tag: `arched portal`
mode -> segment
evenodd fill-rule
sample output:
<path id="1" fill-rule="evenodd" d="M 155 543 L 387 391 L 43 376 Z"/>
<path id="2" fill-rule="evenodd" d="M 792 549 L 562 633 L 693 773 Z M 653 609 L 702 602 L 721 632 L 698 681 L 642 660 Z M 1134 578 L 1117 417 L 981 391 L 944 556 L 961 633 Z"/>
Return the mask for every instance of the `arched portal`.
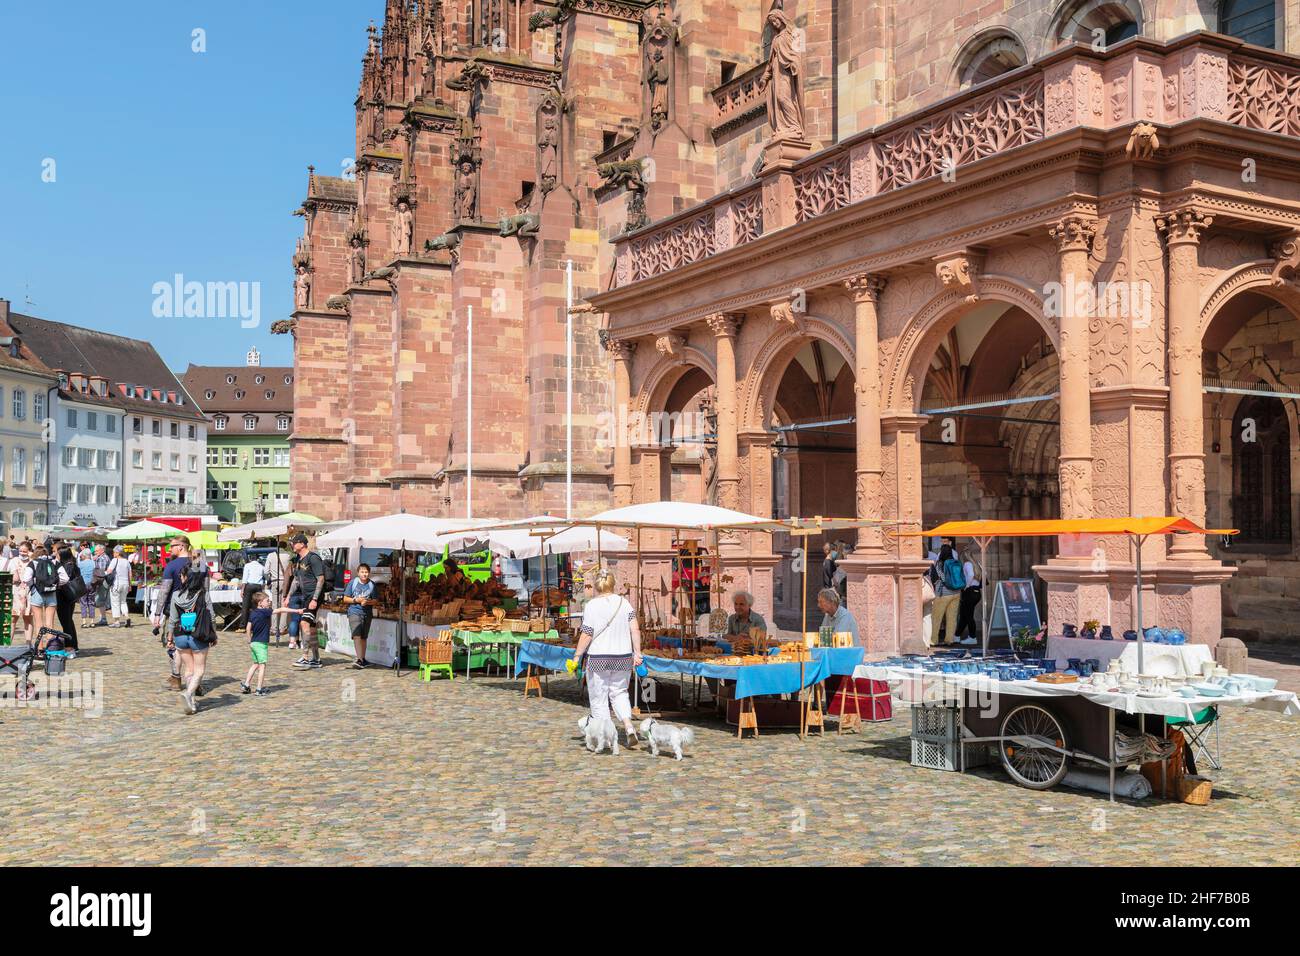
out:
<path id="1" fill-rule="evenodd" d="M 1234 565 L 1238 572 L 1224 584 L 1223 634 L 1251 642 L 1300 637 L 1300 593 L 1289 585 L 1300 572 L 1300 541 L 1296 533 L 1300 517 L 1300 488 L 1294 478 L 1300 466 L 1300 306 L 1293 288 L 1271 282 L 1271 270 L 1263 264 L 1242 266 L 1213 293 L 1203 317 L 1204 448 L 1207 525 L 1239 528 L 1239 536 L 1207 541 L 1209 553 Z"/>

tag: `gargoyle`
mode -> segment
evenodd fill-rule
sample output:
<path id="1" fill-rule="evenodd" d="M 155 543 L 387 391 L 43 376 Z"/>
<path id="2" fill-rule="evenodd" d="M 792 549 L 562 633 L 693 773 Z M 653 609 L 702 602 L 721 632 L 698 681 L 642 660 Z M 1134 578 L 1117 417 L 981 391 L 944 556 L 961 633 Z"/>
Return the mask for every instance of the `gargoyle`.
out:
<path id="1" fill-rule="evenodd" d="M 1125 150 L 1126 156 L 1132 160 L 1150 160 L 1160 147 L 1160 143 L 1156 127 L 1148 122 L 1139 122 L 1134 127 L 1127 142 Z"/>
<path id="2" fill-rule="evenodd" d="M 504 238 L 515 234 L 521 238 L 536 238 L 540 224 L 540 215 L 532 213 L 525 213 L 509 217 L 504 217 L 500 220 L 499 229 L 499 235 Z"/>
<path id="3" fill-rule="evenodd" d="M 642 169 L 640 160 L 625 160 L 613 162 L 598 164 L 597 172 L 606 185 L 620 186 L 632 191 L 644 191 L 645 183 L 642 177 Z"/>
<path id="4" fill-rule="evenodd" d="M 455 249 L 461 244 L 461 233 L 446 233 L 425 241 L 424 248 L 426 252 L 445 251 L 450 251 Z"/>

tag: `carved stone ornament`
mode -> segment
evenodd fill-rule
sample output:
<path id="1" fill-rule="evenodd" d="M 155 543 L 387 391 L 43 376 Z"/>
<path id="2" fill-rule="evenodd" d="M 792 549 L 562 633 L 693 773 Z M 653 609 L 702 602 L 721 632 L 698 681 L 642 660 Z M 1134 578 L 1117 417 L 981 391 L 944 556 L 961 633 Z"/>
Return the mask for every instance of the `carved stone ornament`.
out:
<path id="1" fill-rule="evenodd" d="M 538 109 L 536 125 L 537 160 L 536 171 L 538 187 L 544 196 L 556 187 L 560 174 L 560 140 L 561 118 L 565 105 L 563 96 L 557 88 L 551 88 L 544 95 Z"/>
<path id="2" fill-rule="evenodd" d="M 512 216 L 499 219 L 499 236 L 504 237 L 516 235 L 520 238 L 536 238 L 540 225 L 540 215 L 532 213 L 524 213 Z"/>
<path id="3" fill-rule="evenodd" d="M 802 314 L 795 311 L 792 299 L 784 299 L 770 304 L 770 311 L 771 319 L 777 327 L 786 326 L 798 332 L 802 332 L 804 324 Z"/>
<path id="4" fill-rule="evenodd" d="M 414 235 L 414 215 L 410 203 L 405 199 L 400 199 L 394 209 L 392 222 L 391 251 L 394 256 L 406 256 L 411 255 Z"/>
<path id="5" fill-rule="evenodd" d="M 744 320 L 744 313 L 718 313 L 707 316 L 706 322 L 711 331 L 715 336 L 733 338 L 737 335 Z"/>
<path id="6" fill-rule="evenodd" d="M 1205 214 L 1193 207 L 1186 207 L 1155 217 L 1156 229 L 1165 237 L 1167 244 L 1198 243 L 1202 235 L 1213 222 L 1213 217 Z"/>
<path id="7" fill-rule="evenodd" d="M 855 302 L 869 301 L 877 302 L 887 283 L 887 279 L 884 275 L 863 273 L 848 277 L 843 282 L 844 286 Z"/>
<path id="8" fill-rule="evenodd" d="M 1134 127 L 1127 142 L 1125 149 L 1126 156 L 1131 160 L 1149 160 L 1153 158 L 1155 153 L 1161 146 L 1157 129 L 1151 122 L 1139 122 Z"/>
<path id="9" fill-rule="evenodd" d="M 468 136 L 458 137 L 450 146 L 451 159 L 455 170 L 454 193 L 454 217 L 457 222 L 476 221 L 478 216 L 479 186 L 479 178 L 481 163 L 481 153 L 475 138 L 471 132 Z"/>
<path id="10" fill-rule="evenodd" d="M 348 311 L 350 299 L 347 295 L 336 294 L 329 296 L 326 302 L 326 309 L 338 311 Z"/>
<path id="11" fill-rule="evenodd" d="M 979 258 L 967 252 L 962 252 L 957 254 L 935 257 L 936 276 L 946 290 L 955 291 L 963 295 L 966 302 L 971 303 L 978 301 L 980 297 L 979 280 L 979 271 L 982 264 Z"/>
<path id="12" fill-rule="evenodd" d="M 1074 216 L 1067 216 L 1058 222 L 1049 229 L 1049 234 L 1058 244 L 1059 252 L 1077 251 L 1086 252 L 1091 251 L 1097 227 L 1095 220 Z"/>
<path id="13" fill-rule="evenodd" d="M 291 319 L 287 320 L 278 320 L 272 323 L 270 327 L 271 334 L 296 334 L 296 330 L 297 320 Z"/>
<path id="14" fill-rule="evenodd" d="M 628 192 L 628 200 L 625 232 L 637 231 L 647 225 L 649 221 L 645 201 L 646 185 L 642 177 L 641 161 L 636 159 L 597 164 L 597 172 L 606 187 L 624 187 Z"/>
<path id="15" fill-rule="evenodd" d="M 685 361 L 682 352 L 686 343 L 685 338 L 678 334 L 670 333 L 658 337 L 655 342 L 655 348 L 659 353 L 667 358 L 680 362 Z"/>
<path id="16" fill-rule="evenodd" d="M 1300 234 L 1281 241 L 1274 246 L 1272 252 L 1277 261 L 1272 271 L 1272 281 L 1275 286 L 1283 286 L 1289 281 L 1294 284 L 1300 284 Z"/>
<path id="17" fill-rule="evenodd" d="M 366 249 L 367 241 L 365 229 L 359 226 L 354 226 L 349 232 L 347 238 L 349 245 L 349 283 L 354 285 L 363 282 L 366 271 Z"/>
<path id="18" fill-rule="evenodd" d="M 450 78 L 446 81 L 446 86 L 451 89 L 464 92 L 471 91 L 477 86 L 489 82 L 491 75 L 490 70 L 473 58 L 469 58 L 458 76 Z"/>
<path id="19" fill-rule="evenodd" d="M 312 280 L 311 274 L 306 264 L 298 264 L 295 269 L 294 292 L 295 309 L 310 309 Z"/>
<path id="20" fill-rule="evenodd" d="M 627 362 L 631 360 L 637 348 L 637 342 L 633 340 L 611 338 L 608 330 L 601 330 L 601 337 L 602 343 L 615 361 Z"/>

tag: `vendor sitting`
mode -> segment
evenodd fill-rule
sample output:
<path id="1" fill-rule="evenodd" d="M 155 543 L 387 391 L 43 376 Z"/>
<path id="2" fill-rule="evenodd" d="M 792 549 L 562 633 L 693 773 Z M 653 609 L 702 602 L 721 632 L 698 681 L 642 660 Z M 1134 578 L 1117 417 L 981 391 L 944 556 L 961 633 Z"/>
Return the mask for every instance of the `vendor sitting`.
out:
<path id="1" fill-rule="evenodd" d="M 766 623 L 760 614 L 753 610 L 753 595 L 746 591 L 738 591 L 733 596 L 734 613 L 728 615 L 726 629 L 726 636 L 749 635 L 752 627 L 766 630 Z"/>
<path id="2" fill-rule="evenodd" d="M 854 617 L 841 602 L 841 596 L 836 588 L 823 588 L 819 593 L 817 599 L 818 607 L 824 612 L 824 617 L 821 623 L 821 628 L 830 627 L 834 633 L 846 632 L 851 634 L 854 646 L 861 646 L 857 623 Z"/>

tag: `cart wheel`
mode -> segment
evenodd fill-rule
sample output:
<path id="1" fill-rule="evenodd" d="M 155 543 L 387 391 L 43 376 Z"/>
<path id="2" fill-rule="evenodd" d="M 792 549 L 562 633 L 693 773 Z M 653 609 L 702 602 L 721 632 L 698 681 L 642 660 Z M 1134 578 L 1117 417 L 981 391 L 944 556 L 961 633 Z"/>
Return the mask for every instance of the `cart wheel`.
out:
<path id="1" fill-rule="evenodd" d="M 1002 763 L 1009 776 L 1020 786 L 1035 790 L 1051 789 L 1065 776 L 1067 769 L 1067 756 L 1045 747 L 1050 746 L 1068 750 L 1064 727 L 1054 715 L 1042 707 L 1030 704 L 1017 707 L 1010 712 L 1002 723 L 1000 749 Z M 1044 742 L 1044 747 L 1026 746 L 1011 738 L 1038 738 Z"/>

